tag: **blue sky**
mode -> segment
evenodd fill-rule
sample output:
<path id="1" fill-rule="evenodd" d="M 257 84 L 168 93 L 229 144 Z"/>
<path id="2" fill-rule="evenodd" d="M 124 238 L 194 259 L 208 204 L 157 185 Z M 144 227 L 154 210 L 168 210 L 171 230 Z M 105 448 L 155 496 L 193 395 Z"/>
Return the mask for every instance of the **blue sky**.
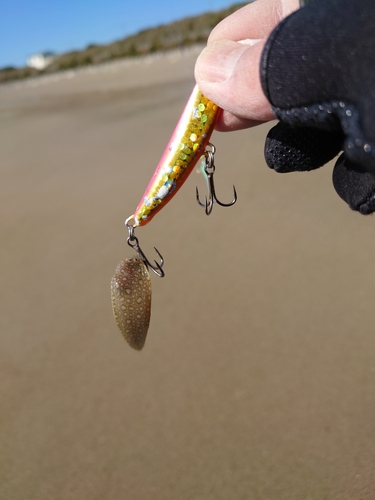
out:
<path id="1" fill-rule="evenodd" d="M 0 68 L 8 66 L 25 66 L 28 55 L 49 50 L 58 53 L 76 49 L 82 49 L 91 43 L 107 43 L 135 33 L 141 29 L 168 23 L 186 16 L 195 15 L 211 10 L 218 10 L 233 4 L 235 0 L 82 0 L 0 0 Z"/>

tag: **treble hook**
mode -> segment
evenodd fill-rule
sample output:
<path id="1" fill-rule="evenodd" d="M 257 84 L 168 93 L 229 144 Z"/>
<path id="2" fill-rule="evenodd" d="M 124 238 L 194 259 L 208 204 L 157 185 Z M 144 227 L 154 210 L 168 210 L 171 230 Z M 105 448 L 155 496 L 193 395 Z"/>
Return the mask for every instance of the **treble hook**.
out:
<path id="1" fill-rule="evenodd" d="M 128 245 L 136 251 L 143 261 L 146 266 L 150 269 L 158 276 L 162 278 L 165 274 L 162 268 L 164 264 L 164 260 L 162 256 L 155 246 L 154 248 L 156 252 L 160 258 L 160 264 L 154 259 L 155 266 L 151 264 L 140 247 L 138 238 L 134 234 L 135 226 L 129 222 L 132 220 L 134 220 L 132 215 L 125 221 L 125 225 L 129 231 L 129 235 L 127 241 Z"/>
<path id="2" fill-rule="evenodd" d="M 205 195 L 205 203 L 200 202 L 198 187 L 196 187 L 196 198 L 199 205 L 205 208 L 206 215 L 210 215 L 212 211 L 214 202 L 223 207 L 228 207 L 234 205 L 237 200 L 237 195 L 235 187 L 233 185 L 233 191 L 234 199 L 229 203 L 223 203 L 218 200 L 215 192 L 214 179 L 213 177 L 215 172 L 214 156 L 216 149 L 213 144 L 209 143 L 208 146 L 210 146 L 212 150 L 206 150 L 204 156 L 205 154 L 205 165 L 204 170 L 207 176 L 208 186 L 208 200 Z"/>

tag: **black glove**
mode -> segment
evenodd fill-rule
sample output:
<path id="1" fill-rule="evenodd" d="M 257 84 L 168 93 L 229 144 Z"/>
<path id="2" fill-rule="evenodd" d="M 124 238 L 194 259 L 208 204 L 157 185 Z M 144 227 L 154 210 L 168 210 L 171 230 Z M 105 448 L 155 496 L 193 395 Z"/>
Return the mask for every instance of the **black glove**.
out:
<path id="1" fill-rule="evenodd" d="M 333 181 L 336 191 L 353 209 L 365 214 L 375 212 L 375 0 L 315 0 L 283 20 L 270 35 L 262 56 L 261 76 L 263 89 L 280 123 L 269 132 L 266 142 L 265 155 L 267 164 L 278 172 L 305 171 L 315 169 L 325 164 L 343 150 L 334 168 Z"/>

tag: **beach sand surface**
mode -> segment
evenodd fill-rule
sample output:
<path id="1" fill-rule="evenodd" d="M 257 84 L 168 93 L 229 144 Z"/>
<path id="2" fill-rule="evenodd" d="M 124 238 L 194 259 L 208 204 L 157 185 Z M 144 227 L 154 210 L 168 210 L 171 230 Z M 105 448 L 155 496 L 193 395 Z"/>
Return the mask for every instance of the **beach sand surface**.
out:
<path id="1" fill-rule="evenodd" d="M 353 214 L 334 192 L 331 181 L 332 164 L 312 173 L 278 175 L 266 167 L 262 150 L 269 125 L 236 133 L 214 134 L 212 140 L 216 146 L 216 187 L 219 199 L 230 200 L 235 183 L 239 202 L 231 208 L 215 207 L 209 218 L 195 201 L 195 185 L 204 193 L 205 185 L 201 174 L 193 173 L 173 201 L 148 225 L 136 230 L 143 249 L 152 260 L 155 245 L 165 257 L 165 279 L 152 276 L 153 296 L 151 325 L 144 350 L 137 353 L 127 345 L 115 325 L 110 302 L 110 281 L 118 262 L 133 252 L 126 244 L 125 219 L 134 212 L 193 86 L 193 67 L 199 49 L 192 49 L 6 85 L 0 87 L 0 240 L 1 309 L 0 320 L 0 500 L 359 500 L 375 498 L 375 239 L 374 218 Z"/>

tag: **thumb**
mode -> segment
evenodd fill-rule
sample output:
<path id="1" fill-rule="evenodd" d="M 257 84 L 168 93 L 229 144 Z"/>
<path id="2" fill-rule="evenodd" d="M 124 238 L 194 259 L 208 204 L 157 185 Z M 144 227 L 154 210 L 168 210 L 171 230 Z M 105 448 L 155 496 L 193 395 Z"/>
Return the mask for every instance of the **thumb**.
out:
<path id="1" fill-rule="evenodd" d="M 260 79 L 260 62 L 265 40 L 249 40 L 241 42 L 236 42 L 229 40 L 220 40 L 211 43 L 203 50 L 197 60 L 195 68 L 195 75 L 198 86 L 205 95 L 223 109 L 239 118 L 256 121 L 267 121 L 274 118 L 271 107 L 262 90 Z"/>

